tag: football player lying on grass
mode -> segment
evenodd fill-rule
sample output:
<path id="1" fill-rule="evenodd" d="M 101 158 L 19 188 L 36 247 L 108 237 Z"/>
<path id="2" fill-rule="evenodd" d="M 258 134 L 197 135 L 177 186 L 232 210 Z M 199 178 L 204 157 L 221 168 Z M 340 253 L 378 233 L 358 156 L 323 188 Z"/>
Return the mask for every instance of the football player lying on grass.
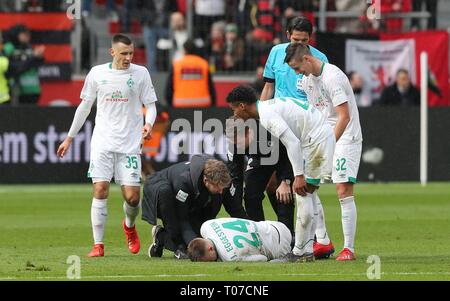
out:
<path id="1" fill-rule="evenodd" d="M 230 218 L 221 218 L 207 221 L 203 223 L 200 230 L 202 238 L 197 238 L 191 241 L 188 246 L 188 255 L 191 261 L 263 261 L 267 261 L 285 257 L 291 250 L 291 244 L 292 236 L 290 231 L 283 223 L 274 221 L 264 221 L 256 222 L 244 219 Z"/>

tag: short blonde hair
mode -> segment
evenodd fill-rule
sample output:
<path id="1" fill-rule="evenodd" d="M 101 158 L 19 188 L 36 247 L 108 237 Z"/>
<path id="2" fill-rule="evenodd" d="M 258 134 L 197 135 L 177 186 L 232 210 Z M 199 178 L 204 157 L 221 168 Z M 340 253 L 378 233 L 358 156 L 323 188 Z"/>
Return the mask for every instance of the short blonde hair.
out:
<path id="1" fill-rule="evenodd" d="M 224 162 L 223 162 L 219 160 L 212 159 L 210 159 L 206 161 L 204 169 L 204 175 L 207 180 L 213 184 L 222 186 L 223 187 L 227 187 L 230 185 L 231 181 L 231 177 L 229 171 Z"/>
<path id="2" fill-rule="evenodd" d="M 187 250 L 187 254 L 190 260 L 195 262 L 198 261 L 203 261 L 206 254 L 207 245 L 205 240 L 201 238 L 194 238 L 188 245 Z"/>

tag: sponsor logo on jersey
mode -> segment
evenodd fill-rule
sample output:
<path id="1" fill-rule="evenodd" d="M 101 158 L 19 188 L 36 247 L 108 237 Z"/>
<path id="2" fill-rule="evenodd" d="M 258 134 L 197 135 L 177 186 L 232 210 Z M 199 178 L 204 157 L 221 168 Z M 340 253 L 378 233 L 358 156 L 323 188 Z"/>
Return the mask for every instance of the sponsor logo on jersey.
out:
<path id="1" fill-rule="evenodd" d="M 106 98 L 105 101 L 110 102 L 127 102 L 130 100 L 127 98 L 123 97 L 122 91 L 118 90 L 114 92 L 113 91 L 111 98 Z"/>
<path id="2" fill-rule="evenodd" d="M 327 106 L 327 103 L 322 96 L 318 96 L 316 99 L 314 106 L 320 109 L 321 108 L 323 108 Z"/>
<path id="3" fill-rule="evenodd" d="M 187 199 L 189 195 L 185 192 L 181 190 L 179 190 L 177 194 L 176 199 L 184 203 Z"/>

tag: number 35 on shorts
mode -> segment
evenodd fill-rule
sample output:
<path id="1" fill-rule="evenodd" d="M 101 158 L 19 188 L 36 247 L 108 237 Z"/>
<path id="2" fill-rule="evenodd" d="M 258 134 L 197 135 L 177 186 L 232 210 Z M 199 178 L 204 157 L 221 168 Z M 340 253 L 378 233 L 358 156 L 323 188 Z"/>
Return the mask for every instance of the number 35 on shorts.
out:
<path id="1" fill-rule="evenodd" d="M 137 156 L 126 156 L 126 163 L 125 168 L 128 169 L 138 169 L 138 160 Z"/>

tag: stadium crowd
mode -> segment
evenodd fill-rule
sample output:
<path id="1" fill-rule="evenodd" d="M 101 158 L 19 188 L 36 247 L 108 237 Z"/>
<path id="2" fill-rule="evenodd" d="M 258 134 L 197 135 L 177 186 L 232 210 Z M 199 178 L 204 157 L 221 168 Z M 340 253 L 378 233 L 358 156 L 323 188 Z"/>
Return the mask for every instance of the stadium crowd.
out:
<path id="1" fill-rule="evenodd" d="M 209 59 L 213 71 L 254 71 L 258 65 L 263 65 L 272 47 L 286 40 L 284 30 L 290 19 L 301 14 L 314 21 L 313 12 L 319 11 L 319 0 L 298 1 L 289 0 L 198 0 L 195 3 L 194 18 L 194 36 L 203 56 Z M 117 31 L 143 34 L 149 67 L 159 69 L 163 64 L 158 60 L 157 49 L 167 49 L 164 43 L 172 37 L 175 42 L 175 58 L 178 56 L 183 44 L 187 39 L 187 33 L 185 17 L 186 11 L 186 0 L 169 1 L 115 0 L 82 0 L 82 7 L 84 18 L 96 13 L 99 7 L 107 10 L 106 16 L 113 23 L 118 23 Z M 358 19 L 330 19 L 327 23 L 327 31 L 354 33 L 381 31 L 400 32 L 403 28 L 403 19 L 389 19 L 382 22 L 368 20 L 365 15 L 368 5 L 366 1 L 338 0 L 327 0 L 327 11 L 358 12 L 362 16 Z M 65 11 L 68 5 L 66 1 L 30 0 L 26 1 L 1 1 L 0 11 L 8 12 L 19 11 L 35 12 L 56 11 Z M 414 0 L 388 0 L 381 3 L 381 13 L 421 11 L 422 2 L 426 3 L 426 9 L 432 14 L 427 29 L 436 29 L 436 20 L 437 0 L 428 1 Z M 412 29 L 419 29 L 420 19 L 412 19 Z"/>
<path id="2" fill-rule="evenodd" d="M 207 61 L 210 73 L 223 72 L 227 74 L 234 72 L 251 72 L 262 69 L 273 46 L 287 41 L 285 30 L 287 24 L 293 17 L 304 16 L 311 20 L 313 24 L 318 24 L 313 14 L 319 10 L 319 0 L 299 1 L 287 0 L 198 0 L 194 2 L 193 36 L 196 47 L 196 53 Z M 186 18 L 187 0 L 172 1 L 166 0 L 155 1 L 129 0 L 82 0 L 82 18 L 104 18 L 108 20 L 111 34 L 121 32 L 134 34 L 141 43 L 136 46 L 144 49 L 147 66 L 151 73 L 170 71 L 169 55 L 174 60 L 183 57 L 184 43 L 190 38 Z M 14 62 L 3 75 L 10 84 L 9 93 L 20 99 L 19 103 L 37 103 L 40 93 L 39 78 L 33 79 L 33 87 L 29 89 L 16 85 L 23 82 L 19 78 L 34 72 L 42 61 L 43 48 L 32 49 L 30 42 L 30 31 L 19 24 L 3 34 L 4 45 L 1 54 Z M 366 13 L 369 4 L 365 1 L 339 0 L 328 0 L 327 11 L 358 12 L 361 17 L 356 19 L 334 18 L 327 18 L 327 32 L 355 33 L 400 32 L 408 26 L 409 31 L 418 30 L 421 24 L 420 19 L 415 19 L 403 25 L 403 19 L 367 20 Z M 53 1 L 43 0 L 9 1 L 0 2 L 0 12 L 44 12 L 65 11 L 70 4 L 63 0 Z M 422 6 L 432 14 L 427 24 L 428 29 L 436 29 L 436 19 L 437 1 L 405 0 L 388 0 L 381 3 L 381 13 L 420 11 Z M 393 104 L 391 101 L 363 100 L 357 104 L 363 106 L 378 104 Z M 19 41 L 17 30 L 28 32 L 28 38 Z M 399 102 L 406 104 L 417 104 L 416 100 Z M 357 87 L 354 92 L 358 95 L 362 87 Z M 356 85 L 365 85 L 361 79 Z M 83 47 L 88 48 L 90 43 L 86 42 Z M 83 54 L 83 60 L 90 62 Z M 86 48 L 83 53 L 90 55 Z M 83 64 L 87 69 L 90 64 Z M 261 84 L 257 90 L 261 91 Z M 258 87 L 258 79 L 255 83 Z"/>

